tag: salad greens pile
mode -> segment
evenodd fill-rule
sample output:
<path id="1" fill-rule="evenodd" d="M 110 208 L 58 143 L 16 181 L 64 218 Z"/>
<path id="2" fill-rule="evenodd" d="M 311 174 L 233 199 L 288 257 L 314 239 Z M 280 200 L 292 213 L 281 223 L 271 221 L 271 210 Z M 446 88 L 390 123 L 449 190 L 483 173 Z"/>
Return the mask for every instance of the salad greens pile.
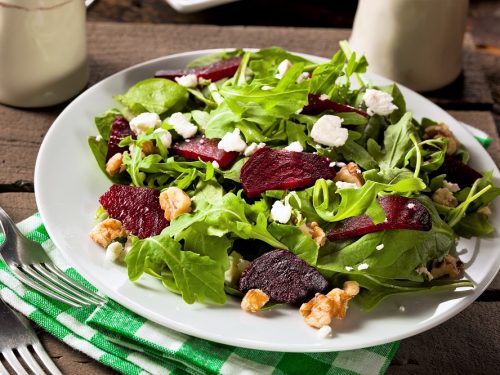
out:
<path id="1" fill-rule="evenodd" d="M 225 273 L 230 267 L 230 254 L 236 251 L 249 261 L 272 249 L 288 249 L 318 270 L 336 286 L 345 280 L 356 280 L 363 289 L 358 299 L 364 309 L 370 309 L 392 294 L 448 289 L 473 285 L 467 280 L 428 279 L 418 268 L 431 269 L 432 265 L 454 250 L 457 237 L 488 236 L 495 231 L 488 219 L 488 205 L 500 192 L 500 188 L 493 185 L 491 172 L 486 172 L 470 187 L 464 187 L 453 193 L 456 204 L 451 207 L 432 201 L 433 194 L 446 184 L 446 175 L 439 172 L 446 158 L 448 139 L 444 137 L 425 139 L 425 129 L 436 124 L 428 119 L 417 121 L 407 110 L 405 100 L 397 85 L 373 86 L 363 80 L 361 74 L 367 70 L 367 61 L 350 50 L 346 42 L 341 42 L 340 48 L 327 63 L 317 64 L 278 48 L 268 48 L 253 52 L 238 50 L 220 53 L 192 61 L 191 68 L 235 56 L 243 57 L 234 77 L 214 82 L 200 80 L 197 88 L 186 88 L 171 80 L 160 78 L 146 78 L 115 98 L 120 105 L 95 118 L 100 137 L 89 137 L 89 144 L 100 167 L 105 173 L 107 144 L 113 119 L 120 114 L 129 120 L 144 112 L 155 112 L 162 118 L 161 128 L 171 133 L 174 141 L 183 139 L 168 121 L 172 113 L 181 112 L 208 138 L 220 138 L 237 128 L 247 144 L 264 142 L 268 147 L 280 149 L 298 141 L 305 152 L 316 153 L 338 163 L 355 162 L 362 172 L 364 183 L 360 188 L 340 188 L 334 181 L 318 179 L 312 187 L 296 191 L 269 190 L 256 200 L 246 199 L 240 181 L 240 169 L 248 159 L 243 153 L 229 169 L 223 171 L 211 162 L 188 161 L 172 153 L 160 140 L 161 133 L 151 131 L 121 140 L 120 146 L 134 146 L 123 154 L 124 172 L 109 178 L 115 183 L 147 187 L 163 190 L 173 185 L 186 192 L 192 200 L 193 210 L 176 218 L 158 236 L 142 239 L 132 236 L 132 247 L 125 259 L 130 280 L 135 281 L 144 273 L 154 276 L 170 291 L 181 294 L 186 303 L 207 301 L 224 304 L 227 294 L 240 295 L 235 285 L 225 282 Z M 383 223 L 385 216 L 376 198 L 392 194 L 416 198 L 428 209 L 432 218 L 431 231 L 386 230 L 347 240 L 329 242 L 322 247 L 300 229 L 301 224 L 315 222 L 327 233 L 336 222 L 350 217 L 367 214 L 375 223 Z M 328 111 L 315 116 L 301 113 L 311 94 L 366 111 L 363 96 L 369 88 L 388 93 L 397 109 L 386 115 Z M 326 113 L 342 118 L 342 127 L 348 129 L 348 139 L 341 147 L 331 147 L 319 144 L 310 137 L 315 122 Z M 284 224 L 273 220 L 269 211 L 277 199 L 292 208 L 291 220 Z M 143 155 L 141 145 L 152 140 L 158 148 L 158 153 Z M 462 145 L 454 155 L 467 164 L 470 155 Z M 287 59 L 292 65 L 282 76 L 277 75 L 278 65 Z"/>

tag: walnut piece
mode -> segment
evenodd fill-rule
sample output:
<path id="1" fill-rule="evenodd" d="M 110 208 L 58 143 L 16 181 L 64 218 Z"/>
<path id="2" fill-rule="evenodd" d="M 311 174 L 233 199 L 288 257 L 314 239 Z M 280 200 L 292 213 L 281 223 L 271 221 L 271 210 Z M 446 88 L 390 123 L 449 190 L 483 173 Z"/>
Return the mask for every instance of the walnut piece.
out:
<path id="1" fill-rule="evenodd" d="M 245 295 L 241 303 L 241 308 L 245 311 L 254 313 L 260 311 L 265 304 L 269 301 L 269 297 L 266 293 L 259 289 L 250 289 Z"/>
<path id="2" fill-rule="evenodd" d="M 315 222 L 311 222 L 310 224 L 305 224 L 307 223 L 302 224 L 299 228 L 303 233 L 311 237 L 320 247 L 324 245 L 325 244 L 327 239 L 325 233 L 321 227 Z"/>
<path id="3" fill-rule="evenodd" d="M 189 196 L 182 190 L 176 187 L 169 187 L 164 191 L 160 193 L 159 200 L 161 208 L 165 211 L 164 215 L 166 220 L 171 221 L 184 213 L 187 213 L 191 211 L 191 200 Z"/>
<path id="4" fill-rule="evenodd" d="M 459 143 L 447 125 L 443 123 L 441 123 L 425 128 L 424 138 L 426 139 L 447 138 L 448 142 L 448 146 L 447 149 L 446 154 L 451 155 L 455 154 L 458 148 Z"/>
<path id="5" fill-rule="evenodd" d="M 356 163 L 351 162 L 341 168 L 337 173 L 333 181 L 339 181 L 357 184 L 355 185 L 359 187 L 364 184 L 364 180 L 361 171 Z"/>
<path id="6" fill-rule="evenodd" d="M 437 279 L 442 278 L 457 279 L 461 277 L 464 271 L 463 263 L 457 258 L 451 255 L 446 255 L 442 261 L 434 261 L 431 271 L 432 276 Z"/>
<path id="7" fill-rule="evenodd" d="M 157 147 L 155 146 L 151 140 L 150 140 L 143 142 L 141 145 L 141 149 L 145 156 L 159 153 L 159 151 Z"/>
<path id="8" fill-rule="evenodd" d="M 123 156 L 122 153 L 116 153 L 107 161 L 106 166 L 106 172 L 111 176 L 113 176 L 117 174 L 120 170 L 122 166 L 122 160 Z"/>
<path id="9" fill-rule="evenodd" d="M 439 188 L 433 193 L 432 198 L 433 201 L 441 205 L 448 207 L 455 207 L 459 204 L 457 199 L 449 189 L 445 187 L 442 188 Z"/>
<path id="10" fill-rule="evenodd" d="M 310 326 L 316 328 L 320 328 L 326 325 L 330 325 L 333 318 L 340 319 L 345 318 L 348 306 L 348 301 L 359 293 L 359 284 L 355 281 L 346 281 L 343 286 L 343 289 L 335 288 L 333 289 L 326 295 L 318 293 L 308 302 L 301 305 L 299 312 L 304 317 L 304 321 Z"/>
<path id="11" fill-rule="evenodd" d="M 420 266 L 415 269 L 415 270 L 418 274 L 423 276 L 425 280 L 430 281 L 435 277 L 429 272 L 429 271 L 426 266 Z"/>
<path id="12" fill-rule="evenodd" d="M 114 219 L 108 218 L 101 222 L 96 225 L 89 234 L 92 240 L 104 248 L 107 248 L 111 243 L 114 239 L 121 237 L 127 237 L 127 232 L 122 226 L 121 221 Z"/>

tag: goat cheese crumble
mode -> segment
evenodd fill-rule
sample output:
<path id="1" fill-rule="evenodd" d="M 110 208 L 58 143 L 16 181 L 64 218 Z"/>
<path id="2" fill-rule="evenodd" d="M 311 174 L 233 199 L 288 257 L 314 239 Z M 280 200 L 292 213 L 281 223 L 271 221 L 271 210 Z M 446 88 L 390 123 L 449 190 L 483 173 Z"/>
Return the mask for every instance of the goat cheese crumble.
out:
<path id="1" fill-rule="evenodd" d="M 180 85 L 187 88 L 195 88 L 198 84 L 198 79 L 196 75 L 194 74 L 187 74 L 189 75 L 184 75 L 180 77 L 175 77 L 175 81 Z"/>
<path id="2" fill-rule="evenodd" d="M 373 89 L 367 89 L 363 96 L 363 100 L 367 107 L 367 111 L 370 116 L 375 114 L 379 115 L 384 116 L 391 114 L 395 110 L 399 108 L 391 102 L 394 100 L 392 96 L 382 91 Z"/>
<path id="3" fill-rule="evenodd" d="M 303 148 L 299 141 L 294 141 L 284 148 L 284 150 L 290 151 L 301 152 L 303 151 Z"/>
<path id="4" fill-rule="evenodd" d="M 336 181 L 335 184 L 338 190 L 339 189 L 351 188 L 356 189 L 360 187 L 354 183 L 352 183 L 341 181 Z"/>
<path id="5" fill-rule="evenodd" d="M 275 201 L 271 209 L 271 217 L 273 220 L 283 224 L 285 224 L 290 220 L 291 216 L 292 210 L 291 206 L 283 204 L 281 201 Z"/>
<path id="6" fill-rule="evenodd" d="M 240 129 L 235 128 L 233 132 L 227 132 L 218 143 L 218 148 L 228 152 L 234 151 L 238 152 L 242 152 L 246 149 L 247 145 L 241 137 L 240 133 Z"/>
<path id="7" fill-rule="evenodd" d="M 131 120 L 129 124 L 132 131 L 137 135 L 145 134 L 148 130 L 152 130 L 161 125 L 162 121 L 157 113 L 144 112 L 135 117 Z"/>
<path id="8" fill-rule="evenodd" d="M 357 270 L 359 270 L 359 271 L 368 269 L 368 267 L 369 267 L 367 263 L 362 263 L 358 265 Z"/>
<path id="9" fill-rule="evenodd" d="M 317 332 L 318 337 L 321 338 L 327 338 L 332 335 L 331 334 L 332 330 L 331 326 L 328 325 L 322 326 Z"/>
<path id="10" fill-rule="evenodd" d="M 250 156 L 254 154 L 257 150 L 266 146 L 266 144 L 262 142 L 258 144 L 254 142 L 249 145 L 248 145 L 244 151 L 244 156 Z"/>
<path id="11" fill-rule="evenodd" d="M 292 66 L 292 63 L 287 59 L 285 59 L 279 64 L 277 68 L 278 72 L 275 76 L 276 78 L 281 79 Z"/>
<path id="12" fill-rule="evenodd" d="M 177 113 L 172 114 L 168 121 L 174 128 L 175 131 L 185 139 L 193 137 L 197 132 L 197 127 L 187 119 L 185 115 L 180 112 L 175 112 Z"/>
<path id="13" fill-rule="evenodd" d="M 316 121 L 313 126 L 311 132 L 311 136 L 315 142 L 324 145 L 328 146 L 337 147 L 344 145 L 347 140 L 348 136 L 348 130 L 340 126 L 343 120 L 339 117 L 334 115 L 324 115 Z"/>
<path id="14" fill-rule="evenodd" d="M 153 133 L 158 134 L 161 142 L 165 147 L 165 148 L 169 148 L 171 146 L 172 142 L 172 136 L 170 132 L 164 129 L 158 128 L 159 129 L 155 129 Z"/>

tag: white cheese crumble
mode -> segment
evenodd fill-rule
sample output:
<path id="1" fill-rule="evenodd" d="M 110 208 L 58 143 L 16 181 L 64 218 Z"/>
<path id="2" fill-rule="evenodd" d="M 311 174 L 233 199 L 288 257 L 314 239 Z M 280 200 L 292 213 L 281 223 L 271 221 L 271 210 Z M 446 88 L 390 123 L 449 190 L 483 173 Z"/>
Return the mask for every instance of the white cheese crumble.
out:
<path id="1" fill-rule="evenodd" d="M 327 338 L 332 335 L 331 334 L 332 330 L 331 326 L 328 325 L 322 326 L 317 332 L 318 337 L 323 339 Z"/>
<path id="2" fill-rule="evenodd" d="M 172 136 L 170 132 L 164 129 L 158 128 L 159 129 L 155 129 L 153 133 L 158 134 L 159 134 L 159 138 L 162 143 L 167 149 L 170 148 L 170 147 L 172 143 Z"/>
<path id="3" fill-rule="evenodd" d="M 281 201 L 275 201 L 271 209 L 271 217 L 273 220 L 283 224 L 287 223 L 290 219 L 291 217 L 292 210 L 291 206 L 283 204 Z"/>
<path id="4" fill-rule="evenodd" d="M 377 251 L 378 250 L 379 251 L 383 249 L 385 246 L 384 244 L 380 244 L 375 247 Z"/>
<path id="5" fill-rule="evenodd" d="M 451 183 L 445 180 L 443 180 L 443 187 L 449 190 L 450 192 L 455 193 L 459 191 L 460 189 L 459 185 L 455 183 Z"/>
<path id="6" fill-rule="evenodd" d="M 148 130 L 152 130 L 161 125 L 161 120 L 158 114 L 148 112 L 144 112 L 137 116 L 132 119 L 129 124 L 132 131 L 137 135 L 145 134 Z"/>
<path id="7" fill-rule="evenodd" d="M 119 242 L 112 242 L 106 249 L 105 259 L 110 262 L 114 262 L 120 259 L 121 256 L 124 249 L 122 244 Z"/>
<path id="8" fill-rule="evenodd" d="M 316 121 L 313 126 L 310 134 L 314 141 L 322 145 L 338 147 L 344 145 L 347 140 L 348 136 L 348 130 L 340 126 L 343 120 L 339 117 L 334 115 L 324 115 Z"/>
<path id="9" fill-rule="evenodd" d="M 221 139 L 218 144 L 218 148 L 228 152 L 234 151 L 238 152 L 242 152 L 246 149 L 247 145 L 240 135 L 240 129 L 236 128 L 232 133 L 228 132 Z"/>
<path id="10" fill-rule="evenodd" d="M 337 161 L 336 166 L 341 168 L 346 166 L 346 163 L 342 162 L 338 162 Z"/>
<path id="11" fill-rule="evenodd" d="M 352 271 L 353 269 L 353 267 L 349 266 L 345 266 L 345 270 L 348 271 Z"/>
<path id="12" fill-rule="evenodd" d="M 407 208 L 412 209 L 416 206 L 415 205 L 414 203 L 409 203 L 407 206 Z"/>
<path id="13" fill-rule="evenodd" d="M 240 277 L 242 272 L 250 265 L 250 262 L 242 258 L 240 254 L 234 251 L 229 255 L 229 268 L 225 271 L 224 275 L 225 283 L 231 286 L 235 286 Z"/>
<path id="14" fill-rule="evenodd" d="M 173 126 L 175 131 L 185 139 L 193 137 L 197 132 L 197 127 L 186 118 L 185 115 L 180 112 L 176 112 L 170 116 L 168 122 Z"/>
<path id="15" fill-rule="evenodd" d="M 324 101 L 325 100 L 329 100 L 329 96 L 325 94 L 322 94 L 319 98 L 319 99 Z"/>
<path id="16" fill-rule="evenodd" d="M 373 89 L 367 89 L 363 96 L 363 100 L 367 107 L 367 111 L 370 116 L 375 114 L 379 115 L 384 116 L 391 114 L 395 110 L 399 108 L 391 102 L 394 100 L 392 96 L 382 91 Z"/>
<path id="17" fill-rule="evenodd" d="M 290 151 L 301 152 L 303 151 L 303 148 L 299 141 L 294 141 L 284 148 L 284 150 Z"/>
<path id="18" fill-rule="evenodd" d="M 334 161 L 333 163 L 332 161 L 329 165 L 329 167 L 333 167 L 332 168 L 336 166 L 336 162 Z"/>
<path id="19" fill-rule="evenodd" d="M 274 87 L 267 85 L 265 85 L 261 87 L 261 90 L 266 91 L 272 90 L 273 88 Z"/>
<path id="20" fill-rule="evenodd" d="M 244 151 L 244 156 L 250 156 L 254 154 L 257 150 L 266 146 L 266 144 L 262 142 L 258 144 L 254 142 L 247 146 L 246 149 Z"/>
<path id="21" fill-rule="evenodd" d="M 401 305 L 400 307 L 399 305 L 399 311 L 401 312 L 405 312 L 405 306 Z"/>
<path id="22" fill-rule="evenodd" d="M 95 138 L 96 141 L 98 142 L 102 140 L 104 138 L 100 135 L 97 135 Z"/>
<path id="23" fill-rule="evenodd" d="M 300 83 L 310 78 L 310 73 L 308 72 L 302 72 L 296 80 L 296 83 Z"/>
<path id="24" fill-rule="evenodd" d="M 214 161 L 211 162 L 214 168 L 219 169 L 220 167 L 219 163 L 218 162 L 214 160 Z"/>
<path id="25" fill-rule="evenodd" d="M 195 88 L 198 84 L 198 79 L 196 75 L 194 74 L 187 74 L 189 75 L 184 75 L 180 77 L 175 77 L 175 81 L 180 85 L 187 88 Z"/>
<path id="26" fill-rule="evenodd" d="M 341 189 L 350 188 L 356 189 L 360 187 L 354 183 L 350 183 L 342 181 L 338 181 L 336 182 L 335 182 L 337 189 Z"/>
<path id="27" fill-rule="evenodd" d="M 357 270 L 359 270 L 359 271 L 368 269 L 368 267 L 369 267 L 367 263 L 362 263 L 358 265 Z"/>
<path id="28" fill-rule="evenodd" d="M 277 68 L 278 72 L 275 76 L 276 78 L 281 79 L 292 66 L 292 63 L 287 59 L 285 59 L 279 64 Z"/>

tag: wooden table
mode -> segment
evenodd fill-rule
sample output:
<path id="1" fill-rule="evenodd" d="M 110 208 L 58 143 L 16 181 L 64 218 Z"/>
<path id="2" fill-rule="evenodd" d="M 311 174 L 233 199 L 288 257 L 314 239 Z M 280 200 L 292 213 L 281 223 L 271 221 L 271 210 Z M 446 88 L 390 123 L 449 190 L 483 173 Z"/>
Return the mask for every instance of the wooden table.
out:
<path id="1" fill-rule="evenodd" d="M 227 15 L 237 13 L 236 20 L 243 24 L 255 24 L 260 22 L 251 22 L 249 12 L 257 13 L 246 1 L 193 15 L 179 15 L 164 5 L 160 0 L 138 1 L 98 0 L 89 13 L 89 54 L 92 74 L 90 85 L 131 64 L 173 52 L 198 48 L 202 42 L 205 48 L 227 46 L 236 41 L 240 46 L 257 47 L 272 43 L 291 48 L 301 45 L 301 52 L 328 54 L 335 42 L 348 36 L 349 30 L 246 27 L 185 26 L 149 25 L 143 22 L 198 23 L 239 23 L 220 21 L 228 20 Z M 488 374 L 497 372 L 500 364 L 500 333 L 497 322 L 500 311 L 500 278 L 498 277 L 476 302 L 460 314 L 439 326 L 419 335 L 403 340 L 399 350 L 388 371 L 389 374 L 472 373 Z M 0 145 L 1 149 L 0 188 L 0 204 L 18 221 L 37 211 L 33 190 L 33 172 L 36 156 L 42 140 L 52 121 L 63 108 L 65 104 L 41 110 L 19 110 L 0 105 Z M 458 119 L 486 130 L 496 138 L 489 152 L 495 157 L 496 163 L 500 166 L 500 146 L 491 110 L 496 105 L 489 89 L 471 38 L 468 36 L 464 52 L 465 60 L 464 74 L 448 88 L 427 95 Z M 40 330 L 41 338 L 48 351 L 65 374 L 89 373 L 110 375 L 113 371 L 64 345 Z M 306 12 L 307 21 L 293 18 L 294 26 L 305 26 L 316 21 L 325 27 L 325 14 L 332 14 L 332 9 L 313 0 L 312 5 L 320 8 L 324 13 Z M 336 26 L 349 26 L 352 21 L 353 5 L 345 5 L 331 18 Z M 139 57 L 130 54 L 142 40 L 151 40 L 155 50 L 143 50 Z M 137 22 L 134 28 L 123 29 L 127 25 L 99 22 L 108 20 Z M 268 18 L 260 23 L 266 24 L 275 23 L 288 26 L 281 18 Z M 276 1 L 275 10 L 286 1 Z M 291 9 L 299 9 L 297 3 L 292 1 Z M 254 1 L 263 7 L 265 1 Z M 204 40 L 200 42 L 197 35 L 202 35 Z"/>

